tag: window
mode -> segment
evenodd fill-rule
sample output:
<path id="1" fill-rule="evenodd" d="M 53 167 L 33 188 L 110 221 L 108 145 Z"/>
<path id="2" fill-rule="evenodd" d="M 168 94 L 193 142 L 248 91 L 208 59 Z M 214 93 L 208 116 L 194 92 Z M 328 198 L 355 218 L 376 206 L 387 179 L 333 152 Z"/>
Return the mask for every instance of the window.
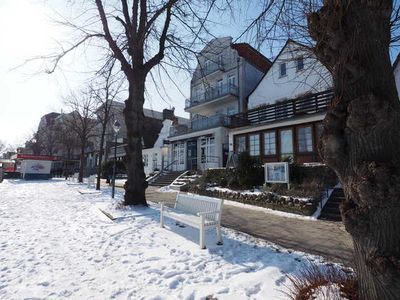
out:
<path id="1" fill-rule="evenodd" d="M 236 82 L 235 77 L 234 75 L 229 75 L 228 79 L 228 83 L 229 87 L 235 86 L 235 80 Z"/>
<path id="2" fill-rule="evenodd" d="M 296 70 L 299 71 L 303 70 L 304 68 L 304 60 L 302 56 L 297 58 L 296 59 Z"/>
<path id="3" fill-rule="evenodd" d="M 215 138 L 213 137 L 210 137 L 206 138 L 202 138 L 200 141 L 200 149 L 201 161 L 202 163 L 213 162 L 215 159 Z"/>
<path id="4" fill-rule="evenodd" d="M 249 136 L 249 152 L 251 156 L 259 156 L 260 154 L 260 138 L 259 134 L 254 134 Z"/>
<path id="5" fill-rule="evenodd" d="M 280 66 L 280 77 L 283 77 L 287 75 L 286 70 L 286 63 L 282 63 L 278 66 Z"/>
<path id="6" fill-rule="evenodd" d="M 217 94 L 218 96 L 222 94 L 223 88 L 223 80 L 221 79 L 217 81 Z"/>
<path id="7" fill-rule="evenodd" d="M 268 132 L 264 133 L 264 155 L 275 155 L 276 153 L 276 135 L 274 131 L 270 131 L 272 132 Z"/>
<path id="8" fill-rule="evenodd" d="M 312 126 L 308 126 L 306 127 L 302 127 L 297 129 L 298 149 L 299 152 L 312 152 L 313 150 L 312 130 Z"/>
<path id="9" fill-rule="evenodd" d="M 173 161 L 177 161 L 177 164 L 182 164 L 186 163 L 184 161 L 185 148 L 184 143 L 177 143 L 173 145 Z"/>
<path id="10" fill-rule="evenodd" d="M 293 147 L 292 130 L 290 129 L 286 129 L 288 130 L 284 130 L 280 131 L 280 144 L 281 160 L 285 160 L 289 159 L 290 160 L 293 156 Z"/>
<path id="11" fill-rule="evenodd" d="M 237 153 L 238 154 L 246 151 L 246 137 L 244 136 L 235 136 L 235 153 Z"/>
<path id="12" fill-rule="evenodd" d="M 153 165 L 152 164 L 153 170 L 158 168 L 158 153 L 153 153 L 152 157 L 152 161 Z"/>
<path id="13" fill-rule="evenodd" d="M 231 106 L 227 107 L 227 114 L 228 116 L 233 115 L 237 113 L 237 110 L 235 106 Z"/>
<path id="14" fill-rule="evenodd" d="M 206 59 L 204 63 L 204 71 L 207 72 L 208 70 L 209 68 L 210 70 L 211 64 L 210 60 Z"/>
<path id="15" fill-rule="evenodd" d="M 221 68 L 223 65 L 223 56 L 221 53 L 218 57 L 218 64 Z"/>
<path id="16" fill-rule="evenodd" d="M 148 165 L 148 156 L 149 155 L 145 154 L 143 156 L 143 161 L 144 167 L 147 167 Z"/>

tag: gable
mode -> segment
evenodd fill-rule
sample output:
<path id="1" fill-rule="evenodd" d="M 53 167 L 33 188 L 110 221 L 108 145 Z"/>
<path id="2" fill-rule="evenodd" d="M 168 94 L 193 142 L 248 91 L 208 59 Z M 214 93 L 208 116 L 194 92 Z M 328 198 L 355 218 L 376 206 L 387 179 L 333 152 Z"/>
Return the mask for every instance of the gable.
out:
<path id="1" fill-rule="evenodd" d="M 267 104 L 272 104 L 278 101 L 295 98 L 308 93 L 314 93 L 326 90 L 332 88 L 332 79 L 328 70 L 321 64 L 307 47 L 292 40 L 288 40 L 273 62 L 271 67 L 261 80 L 257 86 L 250 94 L 248 98 L 248 109 Z M 297 70 L 302 65 L 303 69 Z"/>

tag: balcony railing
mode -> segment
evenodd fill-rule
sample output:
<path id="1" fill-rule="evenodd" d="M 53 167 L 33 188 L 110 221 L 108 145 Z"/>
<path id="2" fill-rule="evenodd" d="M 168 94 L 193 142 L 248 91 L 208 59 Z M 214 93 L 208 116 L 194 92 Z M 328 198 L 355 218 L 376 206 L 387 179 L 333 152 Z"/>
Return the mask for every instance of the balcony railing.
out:
<path id="1" fill-rule="evenodd" d="M 191 98 L 186 100 L 185 104 L 185 108 L 189 108 L 195 106 L 214 100 L 228 95 L 233 95 L 237 96 L 238 94 L 238 89 L 236 85 L 230 84 L 225 84 L 218 87 L 212 87 L 206 90 L 206 92 L 199 95 L 195 95 Z"/>
<path id="2" fill-rule="evenodd" d="M 244 126 L 261 124 L 292 118 L 299 115 L 310 114 L 326 111 L 333 97 L 333 92 L 330 90 L 319 93 L 293 99 L 273 104 L 267 105 L 250 110 L 246 112 L 237 114 L 230 117 L 229 125 L 228 127 L 232 128 Z"/>
<path id="3" fill-rule="evenodd" d="M 192 132 L 194 132 L 208 129 L 213 128 L 224 126 L 228 126 L 230 119 L 229 121 L 229 116 L 223 115 L 215 115 L 210 117 L 206 117 L 200 116 L 200 117 L 196 119 L 191 121 L 189 127 L 180 126 L 172 127 L 170 130 L 170 136 L 177 136 Z"/>

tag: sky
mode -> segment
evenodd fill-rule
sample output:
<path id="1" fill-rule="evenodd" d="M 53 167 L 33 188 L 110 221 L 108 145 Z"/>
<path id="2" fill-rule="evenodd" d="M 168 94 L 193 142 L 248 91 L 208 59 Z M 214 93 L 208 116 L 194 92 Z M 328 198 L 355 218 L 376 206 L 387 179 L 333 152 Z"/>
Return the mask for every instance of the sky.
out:
<path id="1" fill-rule="evenodd" d="M 67 41 L 68 37 L 62 27 L 54 23 L 55 11 L 61 14 L 70 13 L 65 1 L 57 0 L 0 0 L 0 139 L 6 143 L 17 146 L 23 144 L 37 129 L 41 116 L 53 111 L 60 112 L 64 107 L 62 99 L 69 91 L 81 88 L 87 81 L 88 76 L 85 72 L 85 61 L 76 53 L 65 58 L 56 73 L 50 74 L 43 73 L 42 62 L 37 62 L 21 65 L 29 58 L 50 53 L 59 47 L 58 41 Z M 153 87 L 149 86 L 149 93 L 145 106 L 160 111 L 164 108 L 173 106 L 177 115 L 189 117 L 184 111 L 184 104 L 190 90 L 190 74 L 181 72 L 175 79 L 180 88 L 180 92 L 171 83 L 167 88 L 168 97 L 160 96 Z M 215 36 L 238 35 L 247 22 L 240 23 L 231 20 L 227 15 L 225 23 L 217 24 L 214 28 Z"/>
<path id="2" fill-rule="evenodd" d="M 58 49 L 61 42 L 69 41 L 72 37 L 63 27 L 54 23 L 54 19 L 58 14 L 69 16 L 73 13 L 66 0 L 0 0 L 0 140 L 14 146 L 22 145 L 36 131 L 41 117 L 50 112 L 59 112 L 68 110 L 63 103 L 63 99 L 69 92 L 78 90 L 87 85 L 92 74 L 87 71 L 93 68 L 87 57 L 96 57 L 95 49 L 83 49 L 66 57 L 53 74 L 44 74 L 42 60 L 20 66 L 27 59 L 40 55 L 51 53 Z M 179 86 L 179 91 L 173 83 L 166 81 L 165 93 L 158 93 L 156 88 L 149 81 L 145 107 L 160 111 L 166 108 L 175 107 L 176 115 L 188 117 L 184 110 L 185 99 L 190 95 L 190 74 L 182 71 L 178 74 L 174 74 L 175 83 Z M 242 7 L 237 11 L 237 15 L 232 19 L 230 13 L 214 16 L 216 23 L 212 26 L 213 36 L 232 36 L 234 40 L 239 37 L 252 18 L 259 13 L 261 0 L 241 0 Z M 259 50 L 267 57 L 272 58 L 280 49 L 280 45 L 275 45 L 273 49 L 266 45 Z M 239 41 L 244 42 L 250 42 L 245 34 Z"/>

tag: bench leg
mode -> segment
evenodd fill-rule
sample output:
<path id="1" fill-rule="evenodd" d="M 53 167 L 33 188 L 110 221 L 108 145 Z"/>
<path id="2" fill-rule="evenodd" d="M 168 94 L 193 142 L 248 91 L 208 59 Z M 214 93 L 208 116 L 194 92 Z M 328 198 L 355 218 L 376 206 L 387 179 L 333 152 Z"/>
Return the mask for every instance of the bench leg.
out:
<path id="1" fill-rule="evenodd" d="M 201 249 L 205 249 L 205 231 L 204 222 L 205 220 L 204 215 L 201 215 L 200 218 L 200 229 L 199 227 L 200 235 L 200 242 L 199 240 L 200 247 Z"/>
<path id="2" fill-rule="evenodd" d="M 216 228 L 217 234 L 217 245 L 223 245 L 222 235 L 221 232 L 221 227 L 219 223 Z"/>
<path id="3" fill-rule="evenodd" d="M 164 205 L 165 204 L 161 203 L 160 212 L 160 227 L 163 228 L 164 226 Z"/>

